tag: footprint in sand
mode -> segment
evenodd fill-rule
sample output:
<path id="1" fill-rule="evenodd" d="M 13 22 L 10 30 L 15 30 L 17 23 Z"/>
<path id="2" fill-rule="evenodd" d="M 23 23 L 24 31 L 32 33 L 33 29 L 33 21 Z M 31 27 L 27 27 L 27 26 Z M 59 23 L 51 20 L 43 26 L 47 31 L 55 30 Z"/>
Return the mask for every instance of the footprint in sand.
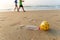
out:
<path id="1" fill-rule="evenodd" d="M 17 30 L 21 29 L 25 27 L 24 25 L 19 25 L 16 30 Z"/>
<path id="2" fill-rule="evenodd" d="M 2 28 L 1 25 L 0 28 Z"/>
<path id="3" fill-rule="evenodd" d="M 58 15 L 52 15 L 55 16 L 60 16 Z"/>
<path id="4" fill-rule="evenodd" d="M 60 22 L 60 20 L 57 20 L 57 22 Z"/>
<path id="5" fill-rule="evenodd" d="M 28 17 L 23 17 L 26 18 Z"/>
<path id="6" fill-rule="evenodd" d="M 31 18 L 25 17 L 24 18 L 30 22 L 36 22 L 36 20 Z"/>
<path id="7" fill-rule="evenodd" d="M 29 19 L 29 17 L 27 17 L 25 16 L 25 17 L 22 18 Z"/>
<path id="8" fill-rule="evenodd" d="M 60 15 L 51 15 L 53 16 L 49 16 L 52 17 L 56 17 Z"/>
<path id="9" fill-rule="evenodd" d="M 38 20 L 30 18 L 29 20 L 28 18 L 28 21 L 35 22 Z"/>
<path id="10" fill-rule="evenodd" d="M 0 21 L 6 21 L 4 20 L 8 17 L 0 17 Z"/>
<path id="11" fill-rule="evenodd" d="M 20 39 L 20 37 L 17 38 Z"/>
<path id="12" fill-rule="evenodd" d="M 0 21 L 6 21 L 4 19 L 0 19 Z"/>
<path id="13" fill-rule="evenodd" d="M 56 40 L 56 38 L 51 38 L 48 40 Z"/>
<path id="14" fill-rule="evenodd" d="M 14 23 L 9 26 L 11 26 L 20 25 L 22 23 L 18 22 L 16 23 Z"/>

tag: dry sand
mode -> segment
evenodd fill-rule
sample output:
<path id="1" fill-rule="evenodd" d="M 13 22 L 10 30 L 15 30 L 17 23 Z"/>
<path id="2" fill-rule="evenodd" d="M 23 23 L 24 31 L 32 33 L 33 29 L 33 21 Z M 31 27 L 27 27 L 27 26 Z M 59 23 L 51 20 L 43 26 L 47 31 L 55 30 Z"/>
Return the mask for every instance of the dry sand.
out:
<path id="1" fill-rule="evenodd" d="M 40 10 L 38 11 L 34 11 L 20 12 L 0 12 L 0 40 L 60 40 L 60 10 Z M 32 25 L 39 26 L 42 21 L 46 21 L 45 20 L 49 22 L 50 26 L 50 30 L 48 31 L 42 31 L 30 30 L 22 29 L 21 26 L 24 27 L 22 26 L 28 25 Z"/>

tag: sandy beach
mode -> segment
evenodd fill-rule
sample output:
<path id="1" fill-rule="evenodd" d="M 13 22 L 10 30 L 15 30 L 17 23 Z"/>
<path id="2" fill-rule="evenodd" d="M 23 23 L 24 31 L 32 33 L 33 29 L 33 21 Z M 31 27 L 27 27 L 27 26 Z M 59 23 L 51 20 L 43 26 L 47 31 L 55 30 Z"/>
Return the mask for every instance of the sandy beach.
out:
<path id="1" fill-rule="evenodd" d="M 0 40 L 60 40 L 60 10 L 36 10 L 38 11 L 33 11 L 19 12 L 0 12 Z M 50 26 L 50 30 L 48 31 L 42 31 L 38 30 L 40 31 L 32 30 L 22 29 L 21 27 L 25 26 L 26 25 L 34 25 L 38 27 L 41 23 L 42 21 L 46 21 L 45 20 L 49 22 Z"/>

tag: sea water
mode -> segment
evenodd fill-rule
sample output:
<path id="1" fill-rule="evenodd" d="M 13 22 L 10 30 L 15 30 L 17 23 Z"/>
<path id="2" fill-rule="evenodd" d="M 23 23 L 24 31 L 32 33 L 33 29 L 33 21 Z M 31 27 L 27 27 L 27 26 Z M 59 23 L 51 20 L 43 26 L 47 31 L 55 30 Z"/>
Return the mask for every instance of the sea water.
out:
<path id="1" fill-rule="evenodd" d="M 24 9 L 27 11 L 38 10 L 60 10 L 60 5 L 37 5 L 35 6 L 24 6 Z M 3 9 L 1 7 L 0 12 L 9 11 L 14 11 L 14 7 L 11 7 Z M 19 10 L 22 11 L 22 8 Z"/>

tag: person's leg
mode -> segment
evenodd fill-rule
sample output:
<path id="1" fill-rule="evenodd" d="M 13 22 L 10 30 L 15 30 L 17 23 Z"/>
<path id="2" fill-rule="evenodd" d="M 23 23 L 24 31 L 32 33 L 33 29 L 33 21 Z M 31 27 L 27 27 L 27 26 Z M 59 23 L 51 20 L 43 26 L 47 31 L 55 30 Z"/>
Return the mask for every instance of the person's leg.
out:
<path id="1" fill-rule="evenodd" d="M 18 13 L 19 7 L 18 9 L 18 5 L 16 7 Z"/>
<path id="2" fill-rule="evenodd" d="M 22 7 L 23 11 L 25 12 L 23 5 Z"/>
<path id="3" fill-rule="evenodd" d="M 15 4 L 14 12 L 16 10 L 17 6 L 17 4 Z"/>
<path id="4" fill-rule="evenodd" d="M 20 7 L 19 5 L 18 11 L 19 13 Z"/>
<path id="5" fill-rule="evenodd" d="M 14 12 L 16 10 L 16 6 L 15 5 Z"/>

